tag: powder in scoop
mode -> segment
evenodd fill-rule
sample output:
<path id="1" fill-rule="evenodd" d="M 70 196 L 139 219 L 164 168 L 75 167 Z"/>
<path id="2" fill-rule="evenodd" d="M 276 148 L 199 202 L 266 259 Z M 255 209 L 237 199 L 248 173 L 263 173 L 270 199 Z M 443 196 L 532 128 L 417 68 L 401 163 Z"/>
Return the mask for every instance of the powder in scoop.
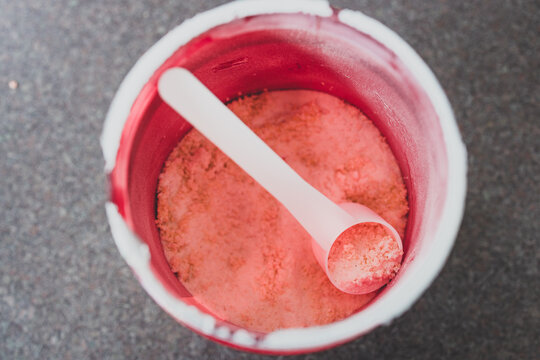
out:
<path id="1" fill-rule="evenodd" d="M 251 330 L 267 332 L 282 328 L 303 327 L 326 324 L 347 317 L 367 304 L 377 294 L 355 295 L 346 294 L 332 285 L 313 255 L 310 236 L 284 207 L 248 175 L 196 130 L 191 130 L 179 143 L 169 156 L 159 179 L 157 203 L 157 222 L 165 255 L 173 272 L 199 303 L 221 318 Z M 389 147 L 374 124 L 356 108 L 328 94 L 304 90 L 267 92 L 233 101 L 227 106 L 241 119 L 302 177 L 334 202 L 357 202 L 369 207 L 394 227 L 403 238 L 408 209 L 406 191 L 398 165 Z"/>
<path id="2" fill-rule="evenodd" d="M 403 252 L 398 243 L 383 225 L 375 223 L 363 223 L 350 228 L 340 235 L 330 250 L 328 261 L 328 269 L 334 282 L 340 289 L 352 293 L 356 293 L 358 289 L 363 289 L 371 287 L 371 291 L 378 289 L 381 285 L 390 281 L 400 269 Z"/>

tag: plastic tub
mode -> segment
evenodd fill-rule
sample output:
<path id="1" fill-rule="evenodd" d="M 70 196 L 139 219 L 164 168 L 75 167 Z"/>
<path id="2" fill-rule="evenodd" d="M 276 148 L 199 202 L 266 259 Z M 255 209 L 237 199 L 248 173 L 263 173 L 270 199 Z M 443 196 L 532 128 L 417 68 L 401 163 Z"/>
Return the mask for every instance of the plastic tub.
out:
<path id="1" fill-rule="evenodd" d="M 262 353 L 287 354 L 316 351 L 351 340 L 382 324 L 387 324 L 408 309 L 428 287 L 440 271 L 451 249 L 462 218 L 466 188 L 466 154 L 449 102 L 429 68 L 400 37 L 380 23 L 358 12 L 332 9 L 325 1 L 299 0 L 276 1 L 250 0 L 233 2 L 200 14 L 172 30 L 142 56 L 123 81 L 110 107 L 101 139 L 110 185 L 110 201 L 105 205 L 112 232 L 119 250 L 146 290 L 160 306 L 179 322 L 206 337 L 233 347 Z M 156 87 L 157 80 L 164 70 L 174 66 L 187 67 L 223 101 L 264 90 L 301 88 L 323 91 L 348 101 L 362 110 L 377 126 L 386 138 L 398 161 L 408 189 L 410 210 L 404 245 L 404 262 L 398 275 L 367 307 L 345 319 L 324 326 L 281 330 L 266 334 L 249 331 L 217 318 L 198 304 L 172 273 L 164 256 L 155 222 L 155 195 L 158 176 L 168 154 L 191 127 L 159 98 Z"/>

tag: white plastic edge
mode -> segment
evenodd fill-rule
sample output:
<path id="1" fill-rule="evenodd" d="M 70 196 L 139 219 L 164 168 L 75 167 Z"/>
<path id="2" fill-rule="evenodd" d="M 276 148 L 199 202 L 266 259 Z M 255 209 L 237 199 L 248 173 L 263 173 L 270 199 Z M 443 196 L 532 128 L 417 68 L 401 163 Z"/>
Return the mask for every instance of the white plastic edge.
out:
<path id="1" fill-rule="evenodd" d="M 106 207 L 112 233 L 120 253 L 138 276 L 143 287 L 167 312 L 187 325 L 203 333 L 227 340 L 238 345 L 276 351 L 299 351 L 328 346 L 363 334 L 380 325 L 387 324 L 411 307 L 432 282 L 441 270 L 453 245 L 462 219 L 466 189 L 466 151 L 461 139 L 449 102 L 434 75 L 417 53 L 394 32 L 379 22 L 358 12 L 343 9 L 338 15 L 341 22 L 369 35 L 393 51 L 409 69 L 423 87 L 440 119 L 448 157 L 448 196 L 442 212 L 441 225 L 437 231 L 434 244 L 429 248 L 430 255 L 424 262 L 416 261 L 412 263 L 406 275 L 379 300 L 362 312 L 338 322 L 322 326 L 299 329 L 280 330 L 269 334 L 259 343 L 255 343 L 255 337 L 245 330 L 229 333 L 222 328 L 215 329 L 215 320 L 209 316 L 175 298 L 163 287 L 150 268 L 148 249 L 129 229 L 113 204 L 109 202 Z M 101 144 L 106 164 L 104 169 L 109 173 L 114 167 L 122 130 L 134 101 L 155 70 L 179 47 L 198 35 L 214 27 L 242 17 L 261 14 L 298 12 L 325 17 L 333 13 L 326 0 L 239 0 L 199 14 L 175 28 L 155 44 L 137 61 L 120 86 L 108 112 L 101 138 Z"/>

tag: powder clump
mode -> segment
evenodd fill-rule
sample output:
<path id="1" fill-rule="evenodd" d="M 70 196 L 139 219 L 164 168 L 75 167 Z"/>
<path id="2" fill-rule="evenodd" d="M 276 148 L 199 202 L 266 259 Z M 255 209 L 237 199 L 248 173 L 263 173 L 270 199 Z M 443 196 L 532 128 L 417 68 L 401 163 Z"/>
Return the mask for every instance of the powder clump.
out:
<path id="1" fill-rule="evenodd" d="M 321 325 L 347 317 L 369 302 L 376 294 L 352 295 L 341 292 L 331 284 L 312 254 L 310 237 L 286 209 L 248 175 L 196 130 L 191 130 L 179 143 L 169 156 L 159 179 L 157 199 L 157 222 L 165 255 L 173 272 L 199 303 L 220 317 L 250 330 L 266 332 L 282 328 Z M 374 124 L 356 108 L 328 94 L 305 90 L 270 91 L 235 100 L 227 106 L 307 181 L 336 203 L 354 201 L 369 207 L 379 214 L 403 236 L 408 213 L 407 194 L 397 163 L 389 147 Z"/>

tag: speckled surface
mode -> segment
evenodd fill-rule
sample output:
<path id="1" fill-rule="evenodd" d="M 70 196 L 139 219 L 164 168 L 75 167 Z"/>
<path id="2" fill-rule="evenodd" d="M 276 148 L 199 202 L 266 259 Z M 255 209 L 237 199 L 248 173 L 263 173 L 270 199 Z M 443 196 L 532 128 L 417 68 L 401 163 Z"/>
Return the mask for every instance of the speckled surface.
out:
<path id="1" fill-rule="evenodd" d="M 112 241 L 103 209 L 106 195 L 102 156 L 98 140 L 107 108 L 120 81 L 141 54 L 169 29 L 184 19 L 224 1 L 171 0 L 127 1 L 98 0 L 92 1 L 0 0 L 0 359 L 119 359 L 128 358 L 199 359 L 245 359 L 257 356 L 228 349 L 204 339 L 177 324 L 147 296 L 121 258 Z M 469 152 L 469 186 L 465 217 L 454 251 L 440 276 L 413 308 L 389 326 L 380 328 L 360 339 L 331 350 L 297 358 L 316 359 L 531 359 L 539 357 L 540 340 L 540 118 L 540 3 L 536 1 L 432 1 L 412 0 L 408 1 L 332 1 L 337 6 L 361 10 L 393 28 L 416 49 L 436 73 L 452 103 Z"/>

